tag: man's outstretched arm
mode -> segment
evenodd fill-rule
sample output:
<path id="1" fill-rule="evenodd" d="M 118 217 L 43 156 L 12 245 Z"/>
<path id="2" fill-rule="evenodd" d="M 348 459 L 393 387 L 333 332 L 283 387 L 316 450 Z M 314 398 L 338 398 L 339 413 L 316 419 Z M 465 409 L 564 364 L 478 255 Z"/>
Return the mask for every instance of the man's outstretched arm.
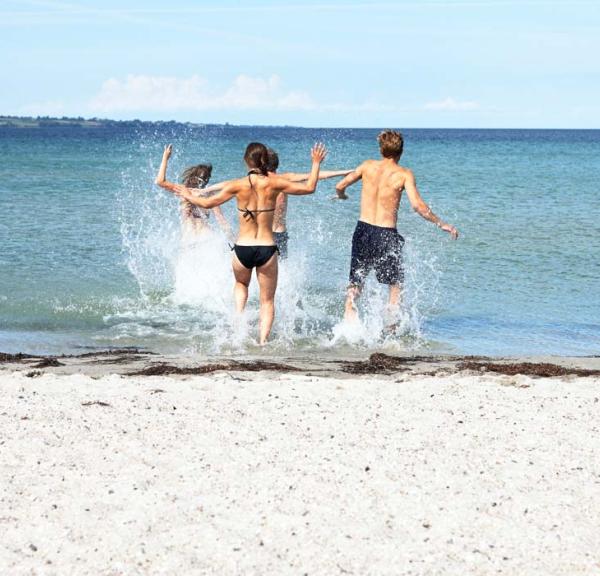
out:
<path id="1" fill-rule="evenodd" d="M 409 201 L 414 210 L 423 218 L 435 224 L 444 231 L 449 233 L 453 239 L 458 239 L 458 232 L 455 227 L 442 221 L 439 217 L 435 215 L 429 206 L 425 202 L 418 191 L 415 178 L 411 170 L 407 170 L 408 174 L 405 180 L 404 185 Z"/>
<path id="2" fill-rule="evenodd" d="M 349 173 L 340 181 L 336 184 L 336 188 L 337 198 L 346 200 L 348 197 L 345 192 L 347 188 L 358 181 L 362 178 L 362 165 L 361 165 Z"/>
<path id="3" fill-rule="evenodd" d="M 310 175 L 309 173 L 285 173 L 281 174 L 278 174 L 278 176 L 282 177 L 292 182 L 301 182 L 305 181 L 309 179 Z M 320 171 L 318 179 L 319 180 L 327 179 L 336 177 L 345 176 L 353 171 L 351 170 L 339 170 L 337 171 Z"/>

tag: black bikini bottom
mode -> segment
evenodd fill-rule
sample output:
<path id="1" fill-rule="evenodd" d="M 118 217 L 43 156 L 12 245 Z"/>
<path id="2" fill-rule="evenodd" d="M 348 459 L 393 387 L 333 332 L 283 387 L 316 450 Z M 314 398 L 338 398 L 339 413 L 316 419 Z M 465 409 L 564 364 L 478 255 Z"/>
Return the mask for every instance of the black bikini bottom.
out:
<path id="1" fill-rule="evenodd" d="M 239 245 L 235 244 L 233 249 L 237 257 L 243 266 L 248 269 L 257 268 L 267 263 L 274 254 L 279 251 L 276 245 L 267 245 L 251 246 Z"/>

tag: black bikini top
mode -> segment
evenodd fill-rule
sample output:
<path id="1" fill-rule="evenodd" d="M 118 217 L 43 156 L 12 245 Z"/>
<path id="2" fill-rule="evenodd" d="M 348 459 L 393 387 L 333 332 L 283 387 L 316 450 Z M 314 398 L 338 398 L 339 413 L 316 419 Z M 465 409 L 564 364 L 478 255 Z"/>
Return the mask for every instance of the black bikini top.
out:
<path id="1" fill-rule="evenodd" d="M 251 219 L 252 220 L 256 220 L 256 214 L 264 212 L 274 212 L 276 208 L 268 209 L 257 209 L 253 210 L 238 208 L 238 212 L 239 211 L 243 213 L 243 217 L 247 220 Z M 256 174 L 263 174 L 259 171 L 254 169 L 249 171 L 247 175 L 251 189 L 253 189 L 253 183 L 252 185 L 251 175 Z"/>

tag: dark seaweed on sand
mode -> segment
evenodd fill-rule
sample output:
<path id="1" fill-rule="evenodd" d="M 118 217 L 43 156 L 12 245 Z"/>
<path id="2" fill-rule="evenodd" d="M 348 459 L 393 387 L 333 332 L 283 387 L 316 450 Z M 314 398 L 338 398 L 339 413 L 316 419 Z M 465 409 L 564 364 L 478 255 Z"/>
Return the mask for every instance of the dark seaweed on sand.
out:
<path id="1" fill-rule="evenodd" d="M 59 361 L 54 357 L 46 357 L 41 360 L 41 361 L 34 365 L 33 366 L 34 368 L 38 368 L 55 367 L 64 366 L 64 363 L 63 363 Z"/>
<path id="2" fill-rule="evenodd" d="M 600 375 L 600 370 L 592 370 L 586 369 L 570 368 L 548 363 L 531 363 L 527 362 L 509 363 L 475 362 L 469 361 L 460 363 L 456 366 L 460 370 L 474 370 L 482 372 L 487 371 L 507 375 L 523 375 L 543 377 L 556 377 L 572 375 L 579 376 L 596 376 Z"/>
<path id="3" fill-rule="evenodd" d="M 97 405 L 103 407 L 110 407 L 112 406 L 108 403 L 103 401 L 96 400 L 94 401 L 90 401 L 82 402 L 81 405 L 84 406 L 90 406 Z"/>
<path id="4" fill-rule="evenodd" d="M 203 365 L 191 367 L 182 367 L 161 363 L 152 365 L 140 370 L 128 373 L 129 376 L 149 376 L 172 375 L 201 375 L 211 373 L 217 371 L 225 371 L 229 370 L 238 371 L 271 371 L 286 372 L 297 371 L 298 369 L 292 366 L 272 362 L 262 361 L 255 361 L 241 362 L 232 360 L 227 362 Z"/>
<path id="5" fill-rule="evenodd" d="M 40 359 L 40 365 L 35 367 L 47 367 L 64 365 L 57 360 L 60 359 L 73 359 L 110 357 L 114 356 L 119 357 L 114 360 L 115 363 L 124 362 L 126 355 L 131 360 L 136 360 L 148 355 L 152 355 L 155 353 L 135 348 L 120 348 L 96 351 L 77 354 L 68 354 L 57 356 L 42 356 L 19 353 L 15 354 L 0 352 L 0 363 L 9 363 Z M 109 363 L 111 360 L 98 360 L 96 361 Z"/>
<path id="6" fill-rule="evenodd" d="M 346 361 L 341 363 L 341 371 L 353 374 L 387 374 L 407 370 L 411 364 L 421 361 L 427 361 L 432 359 L 417 356 L 409 357 L 401 357 L 393 356 L 382 353 L 372 353 L 367 361 Z"/>
<path id="7" fill-rule="evenodd" d="M 61 357 L 68 358 L 91 358 L 113 356 L 136 355 L 153 355 L 154 353 L 149 351 L 143 350 L 136 347 L 127 347 L 123 348 L 118 348 L 103 350 L 88 352 L 75 355 L 66 355 Z"/>
<path id="8" fill-rule="evenodd" d="M 0 363 L 5 363 L 20 362 L 24 360 L 39 358 L 36 356 L 34 356 L 20 353 L 14 354 L 0 352 Z"/>

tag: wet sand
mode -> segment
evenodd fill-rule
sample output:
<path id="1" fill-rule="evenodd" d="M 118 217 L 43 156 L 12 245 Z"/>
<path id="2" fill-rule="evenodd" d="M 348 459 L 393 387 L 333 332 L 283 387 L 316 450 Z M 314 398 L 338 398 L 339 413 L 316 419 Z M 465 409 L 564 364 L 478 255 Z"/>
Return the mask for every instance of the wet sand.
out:
<path id="1" fill-rule="evenodd" d="M 392 357 L 383 355 L 338 360 L 311 358 L 212 359 L 163 357 L 132 350 L 65 358 L 17 358 L 0 355 L 0 574 L 524 574 L 594 574 L 600 572 L 600 392 L 600 358 L 529 358 L 515 359 Z"/>

